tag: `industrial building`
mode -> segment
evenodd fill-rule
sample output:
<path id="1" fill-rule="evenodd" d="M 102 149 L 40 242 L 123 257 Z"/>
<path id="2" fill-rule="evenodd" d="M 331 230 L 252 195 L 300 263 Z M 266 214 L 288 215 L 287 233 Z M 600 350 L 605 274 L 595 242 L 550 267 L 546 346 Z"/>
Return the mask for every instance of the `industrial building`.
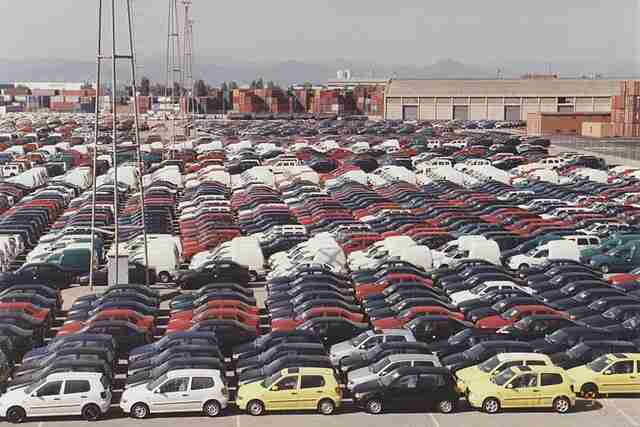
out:
<path id="1" fill-rule="evenodd" d="M 612 96 L 620 94 L 620 81 L 599 79 L 536 79 L 472 80 L 415 80 L 391 80 L 387 85 L 385 97 L 385 118 L 391 120 L 507 120 L 512 121 L 527 120 L 529 113 L 612 113 Z"/>

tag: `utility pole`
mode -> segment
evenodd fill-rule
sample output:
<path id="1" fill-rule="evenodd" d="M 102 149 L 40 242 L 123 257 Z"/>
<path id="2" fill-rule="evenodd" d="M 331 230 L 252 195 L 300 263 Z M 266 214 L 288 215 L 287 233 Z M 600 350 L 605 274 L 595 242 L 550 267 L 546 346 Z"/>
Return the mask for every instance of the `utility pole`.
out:
<path id="1" fill-rule="evenodd" d="M 190 125 L 195 125 L 195 93 L 193 73 L 193 21 L 190 17 L 190 8 L 192 4 L 192 0 L 182 0 L 184 7 L 184 15 L 185 20 L 184 25 L 184 56 L 183 60 L 184 68 L 184 85 L 186 94 L 185 107 L 186 111 L 185 133 L 186 137 L 190 135 Z M 191 117 L 189 112 L 191 108 L 193 112 L 193 121 L 190 121 Z"/>
<path id="2" fill-rule="evenodd" d="M 117 153 L 118 147 L 117 114 L 116 108 L 117 94 L 117 77 L 116 73 L 118 60 L 124 60 L 129 62 L 131 71 L 133 98 L 134 132 L 138 155 L 138 169 L 142 215 L 142 233 L 144 241 L 145 257 L 145 266 L 147 270 L 146 282 L 148 286 L 148 256 L 145 213 L 142 180 L 143 173 L 139 132 L 138 98 L 137 94 L 135 53 L 134 46 L 132 9 L 131 0 L 125 0 L 129 43 L 129 52 L 124 54 L 117 53 L 116 35 L 118 31 L 116 0 L 111 0 L 111 36 L 112 52 L 110 56 L 104 56 L 102 46 L 102 28 L 104 0 L 98 0 L 98 27 L 96 96 L 94 138 L 92 189 L 91 246 L 89 285 L 93 290 L 94 272 L 96 264 L 95 256 L 96 222 L 96 178 L 100 114 L 100 101 L 102 61 L 110 59 L 112 67 L 112 92 L 111 96 L 112 120 L 112 158 L 114 195 L 113 200 L 115 216 L 114 227 L 114 247 L 115 263 L 114 270 L 116 278 L 116 285 L 119 275 L 118 267 L 119 245 L 119 197 Z"/>
<path id="3" fill-rule="evenodd" d="M 180 108 L 180 92 L 183 86 L 183 77 L 181 65 L 181 60 L 180 33 L 177 0 L 169 0 L 166 59 L 167 94 L 170 94 L 171 122 L 169 149 L 169 158 L 173 157 L 176 140 L 176 126 L 175 121 Z M 179 86 L 177 95 L 175 90 L 175 86 Z M 176 102 L 178 107 L 176 110 Z"/>

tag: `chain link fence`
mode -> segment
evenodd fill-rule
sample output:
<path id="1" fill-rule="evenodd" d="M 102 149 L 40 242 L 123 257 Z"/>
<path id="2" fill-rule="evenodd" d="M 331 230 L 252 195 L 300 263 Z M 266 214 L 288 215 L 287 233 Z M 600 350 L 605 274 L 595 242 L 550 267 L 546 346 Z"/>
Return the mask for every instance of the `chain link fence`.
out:
<path id="1" fill-rule="evenodd" d="M 567 136 L 560 136 L 552 138 L 552 143 L 566 151 L 582 151 L 604 156 L 619 158 L 621 160 L 627 160 L 640 161 L 640 138 L 635 138 L 595 139 Z"/>

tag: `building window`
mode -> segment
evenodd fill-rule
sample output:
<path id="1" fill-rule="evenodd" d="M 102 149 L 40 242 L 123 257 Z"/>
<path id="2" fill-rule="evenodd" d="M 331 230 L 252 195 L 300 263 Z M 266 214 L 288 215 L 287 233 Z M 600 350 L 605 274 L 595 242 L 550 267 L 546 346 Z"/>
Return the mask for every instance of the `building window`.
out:
<path id="1" fill-rule="evenodd" d="M 558 104 L 569 104 L 573 103 L 572 99 L 567 97 L 558 97 Z"/>

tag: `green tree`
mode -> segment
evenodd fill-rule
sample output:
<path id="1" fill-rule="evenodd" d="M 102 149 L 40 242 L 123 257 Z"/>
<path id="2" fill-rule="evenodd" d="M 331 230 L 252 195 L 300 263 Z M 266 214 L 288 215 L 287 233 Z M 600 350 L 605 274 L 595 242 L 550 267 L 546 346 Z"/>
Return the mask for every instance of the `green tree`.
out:
<path id="1" fill-rule="evenodd" d="M 264 87 L 264 82 L 262 78 L 263 77 L 259 77 L 259 78 L 256 82 L 256 88 L 259 89 L 263 89 Z"/>
<path id="2" fill-rule="evenodd" d="M 314 85 L 312 83 L 307 81 L 308 82 L 303 83 L 303 87 L 306 88 L 310 88 Z"/>
<path id="3" fill-rule="evenodd" d="M 151 87 L 150 80 L 146 77 L 142 77 L 139 88 L 140 95 L 145 96 L 149 96 L 151 92 Z"/>

